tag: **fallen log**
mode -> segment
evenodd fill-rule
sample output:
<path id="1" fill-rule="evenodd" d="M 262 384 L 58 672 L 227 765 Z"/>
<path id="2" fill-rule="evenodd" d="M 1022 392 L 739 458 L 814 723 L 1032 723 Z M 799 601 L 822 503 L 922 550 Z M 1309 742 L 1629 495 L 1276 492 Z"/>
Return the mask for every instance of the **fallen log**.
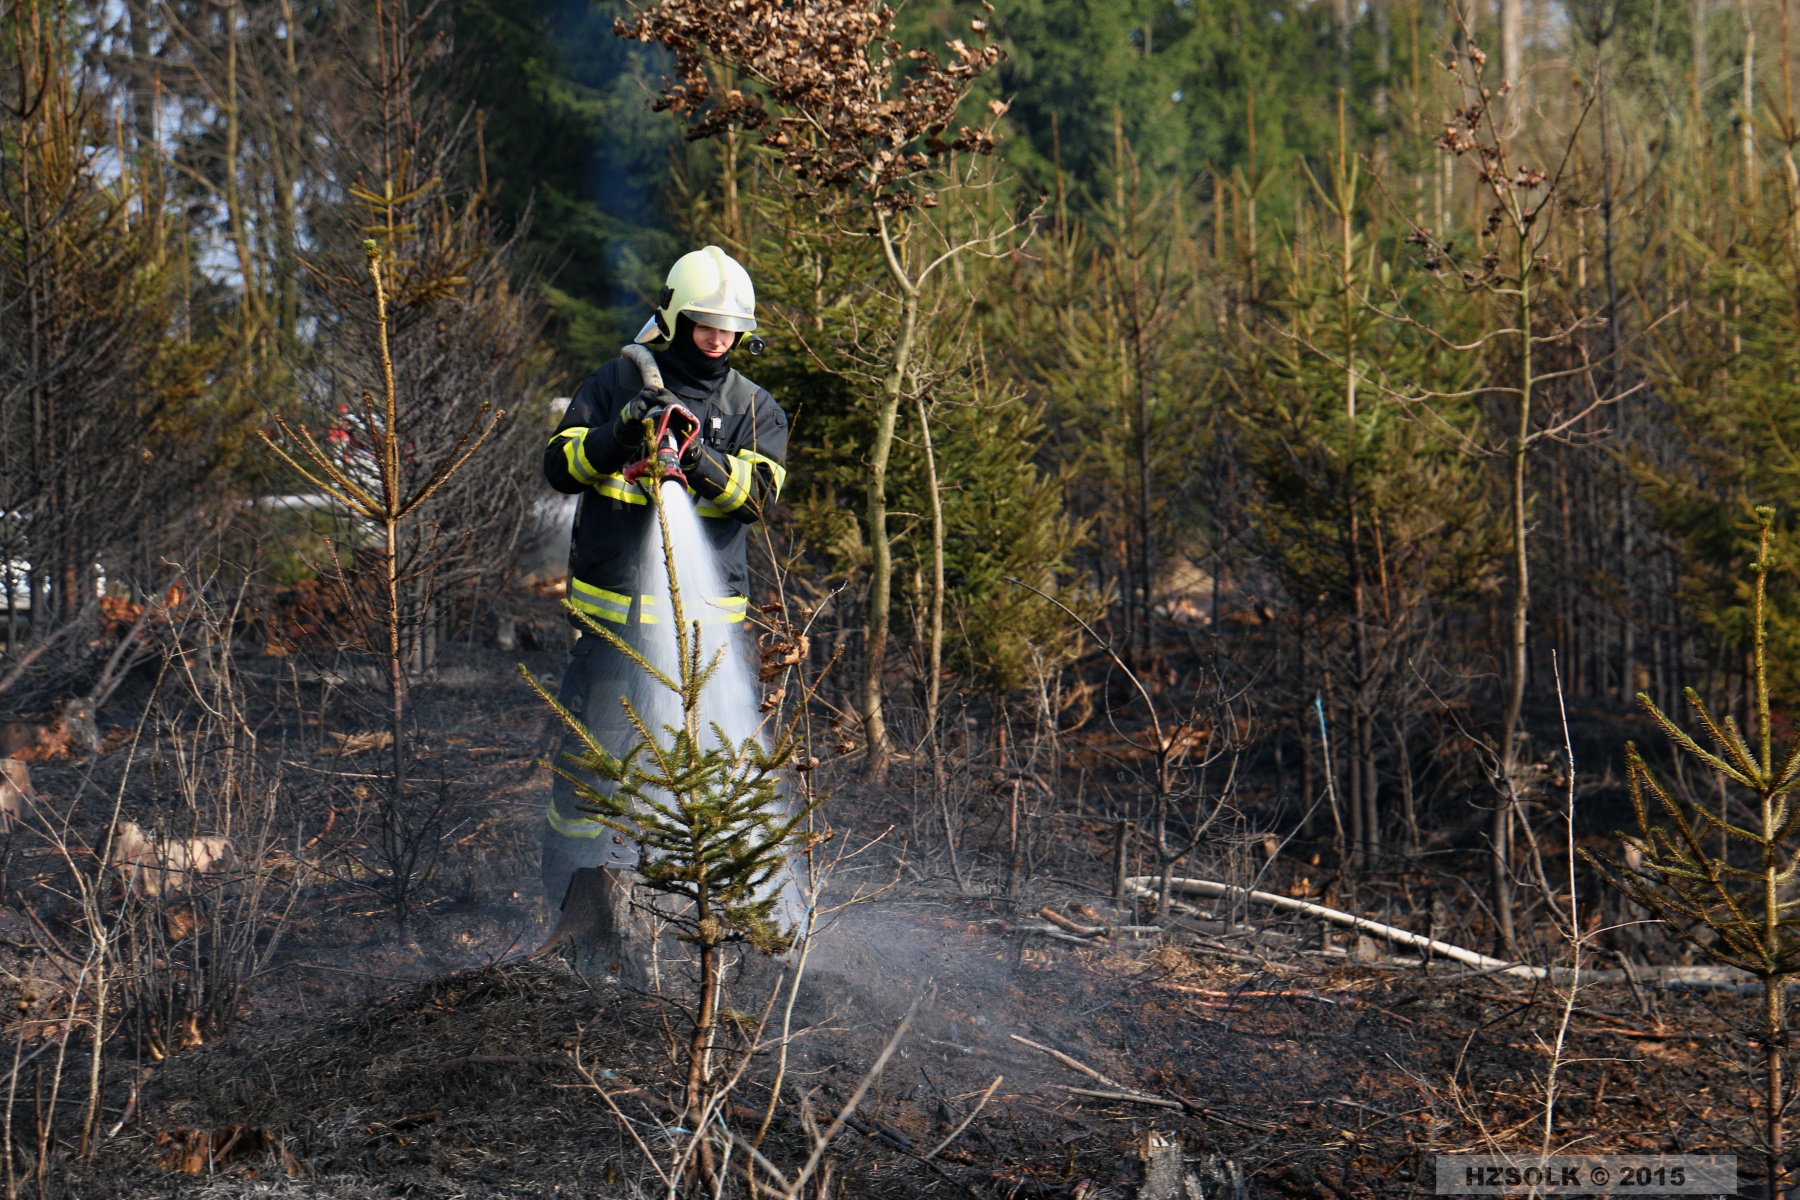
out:
<path id="1" fill-rule="evenodd" d="M 1081 925 L 1056 912 L 1047 906 L 1040 908 L 1039 915 L 1068 932 L 1084 938 L 1104 938 L 1111 930 L 1105 927 L 1089 927 Z"/>
<path id="2" fill-rule="evenodd" d="M 1268 892 L 1252 890 L 1213 881 L 1178 877 L 1167 880 L 1170 892 L 1252 902 L 1310 916 L 1469 966 L 1479 974 L 1587 984 L 1637 982 L 1672 983 L 1694 988 L 1735 987 L 1757 982 L 1750 974 L 1728 967 L 1704 966 L 1634 967 L 1629 975 L 1622 970 L 1535 966 L 1491 957 L 1337 909 Z M 1126 879 L 1127 890 L 1136 895 L 1154 897 L 1160 894 L 1162 879 L 1158 876 L 1139 876 Z"/>

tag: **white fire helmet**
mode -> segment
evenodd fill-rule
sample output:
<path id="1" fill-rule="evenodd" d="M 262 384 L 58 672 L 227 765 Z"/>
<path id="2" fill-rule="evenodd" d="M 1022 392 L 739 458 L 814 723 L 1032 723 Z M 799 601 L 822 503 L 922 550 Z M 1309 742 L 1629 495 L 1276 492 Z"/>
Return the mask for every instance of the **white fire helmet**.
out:
<path id="1" fill-rule="evenodd" d="M 669 272 L 655 313 L 634 339 L 641 344 L 671 339 L 679 317 L 685 313 L 697 324 L 745 334 L 756 330 L 754 286 L 744 267 L 718 247 L 710 245 L 680 257 Z"/>

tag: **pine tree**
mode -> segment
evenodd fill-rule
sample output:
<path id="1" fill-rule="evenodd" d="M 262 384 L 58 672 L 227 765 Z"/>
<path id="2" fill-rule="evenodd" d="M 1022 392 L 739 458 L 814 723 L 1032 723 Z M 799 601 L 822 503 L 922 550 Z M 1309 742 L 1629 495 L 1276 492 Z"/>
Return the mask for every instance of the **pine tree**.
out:
<path id="1" fill-rule="evenodd" d="M 1665 786 L 1632 743 L 1627 745 L 1627 762 L 1637 833 L 1619 835 L 1642 865 L 1603 860 L 1584 849 L 1581 853 L 1613 887 L 1663 921 L 1670 934 L 1715 961 L 1749 973 L 1762 983 L 1763 1006 L 1757 1038 L 1763 1057 L 1762 1144 L 1770 1196 L 1785 1194 L 1786 1122 L 1792 1094 L 1783 1082 L 1789 1043 L 1786 992 L 1789 980 L 1800 973 L 1800 942 L 1787 893 L 1797 872 L 1795 838 L 1800 829 L 1800 735 L 1778 748 L 1768 678 L 1769 654 L 1765 636 L 1766 581 L 1775 563 L 1773 508 L 1755 510 L 1760 535 L 1750 591 L 1754 724 L 1747 732 L 1730 716 L 1717 717 L 1691 687 L 1684 694 L 1714 748 L 1709 750 L 1640 692 L 1637 700 L 1677 751 L 1717 778 L 1721 794 L 1737 798 L 1740 818 L 1725 804 L 1717 810 L 1691 799 L 1711 789 Z"/>
<path id="2" fill-rule="evenodd" d="M 1491 480 L 1466 451 L 1468 433 L 1480 427 L 1480 407 L 1467 394 L 1481 364 L 1445 352 L 1441 344 L 1383 316 L 1384 308 L 1423 316 L 1434 309 L 1429 281 L 1395 252 L 1396 241 L 1368 210 L 1366 185 L 1351 161 L 1341 158 L 1316 190 L 1323 213 L 1263 281 L 1265 309 L 1229 326 L 1222 415 L 1246 479 L 1241 531 L 1249 562 L 1271 573 L 1286 594 L 1310 666 L 1300 669 L 1290 704 L 1303 709 L 1319 694 L 1344 716 L 1335 765 L 1341 767 L 1345 857 L 1350 864 L 1375 862 L 1391 812 L 1381 802 L 1383 756 L 1403 781 L 1407 771 L 1407 729 L 1423 670 L 1433 672 L 1440 655 L 1425 655 L 1447 610 L 1492 585 L 1503 546 L 1491 518 Z M 1407 398 L 1422 393 L 1443 397 L 1426 413 Z M 1407 813 L 1408 839 L 1416 835 L 1415 814 Z"/>
<path id="3" fill-rule="evenodd" d="M 570 614 L 680 700 L 681 723 L 654 728 L 629 700 L 621 698 L 637 740 L 620 755 L 607 748 L 522 665 L 520 674 L 581 741 L 582 751 L 552 768 L 571 783 L 583 812 L 640 845 L 642 886 L 674 903 L 648 906 L 695 952 L 697 995 L 687 1047 L 685 1108 L 695 1129 L 707 1128 L 716 1098 L 708 1063 L 720 1022 L 726 948 L 743 943 L 764 954 L 781 954 L 791 946 L 798 930 L 779 927 L 777 912 L 790 857 L 809 844 L 808 824 L 817 802 L 792 802 L 784 792 L 782 774 L 799 757 L 803 699 L 794 718 L 766 746 L 760 733 L 734 742 L 719 725 L 701 726 L 702 700 L 731 644 L 707 656 L 699 619 L 690 620 L 683 600 L 673 544 L 659 489 L 651 494 L 657 510 L 677 646 L 677 673 L 672 676 L 652 664 L 639 649 L 568 604 Z"/>

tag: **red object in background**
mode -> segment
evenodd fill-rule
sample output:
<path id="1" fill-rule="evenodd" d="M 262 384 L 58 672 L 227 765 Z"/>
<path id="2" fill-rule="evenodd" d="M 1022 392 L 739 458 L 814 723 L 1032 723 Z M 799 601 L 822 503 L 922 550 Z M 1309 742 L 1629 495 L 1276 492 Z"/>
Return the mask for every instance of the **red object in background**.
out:
<path id="1" fill-rule="evenodd" d="M 128 635 L 149 607 L 157 609 L 144 624 L 145 628 L 139 633 L 139 641 L 148 642 L 148 628 L 160 622 L 183 603 L 185 596 L 183 585 L 177 579 L 161 597 L 153 597 L 146 603 L 135 602 L 125 597 L 103 595 L 99 601 L 101 616 L 101 639 L 109 641 L 121 639 Z"/>

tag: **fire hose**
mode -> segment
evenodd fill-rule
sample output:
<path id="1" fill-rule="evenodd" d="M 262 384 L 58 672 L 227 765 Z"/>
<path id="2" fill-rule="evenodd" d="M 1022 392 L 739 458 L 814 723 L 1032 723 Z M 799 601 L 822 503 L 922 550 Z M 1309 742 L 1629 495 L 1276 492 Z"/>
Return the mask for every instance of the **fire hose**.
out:
<path id="1" fill-rule="evenodd" d="M 700 423 L 692 412 L 677 403 L 652 411 L 646 418 L 648 455 L 623 469 L 623 478 L 649 492 L 662 481 L 674 480 L 686 487 L 688 482 L 680 464 L 699 435 Z M 623 354 L 638 367 L 645 387 L 664 388 L 664 380 L 652 354 L 641 345 L 632 344 L 624 347 Z M 646 485 L 641 479 L 648 474 L 652 481 Z"/>

